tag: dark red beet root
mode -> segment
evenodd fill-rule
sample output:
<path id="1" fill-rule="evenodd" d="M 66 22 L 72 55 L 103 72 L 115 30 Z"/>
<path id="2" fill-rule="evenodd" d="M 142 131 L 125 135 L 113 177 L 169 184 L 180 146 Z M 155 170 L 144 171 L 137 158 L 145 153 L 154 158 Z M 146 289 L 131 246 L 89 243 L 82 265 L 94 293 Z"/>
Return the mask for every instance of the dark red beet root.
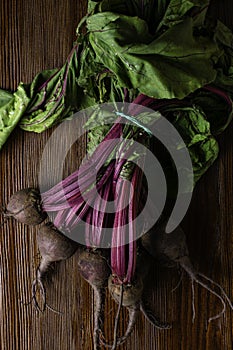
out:
<path id="1" fill-rule="evenodd" d="M 37 225 L 43 222 L 48 214 L 42 211 L 40 194 L 38 190 L 33 188 L 28 188 L 19 191 L 13 194 L 10 199 L 4 214 L 5 217 L 13 217 L 22 223 L 29 225 Z"/>
<path id="2" fill-rule="evenodd" d="M 70 239 L 61 232 L 51 223 L 46 224 L 42 225 L 37 236 L 37 241 L 38 245 L 42 258 L 41 264 L 44 260 L 44 265 L 47 265 L 53 262 L 64 260 L 69 258 L 75 253 L 78 248 L 78 244 Z M 43 269 L 40 270 L 43 271 Z"/>
<path id="3" fill-rule="evenodd" d="M 165 233 L 165 225 L 162 226 L 154 230 L 152 230 L 142 236 L 141 239 L 142 244 L 147 251 L 157 260 L 167 267 L 174 267 L 180 264 L 180 258 L 189 256 L 188 247 L 187 249 L 186 237 L 183 231 L 179 226 L 174 231 L 169 234 Z"/>
<path id="4" fill-rule="evenodd" d="M 129 307 L 135 304 L 140 301 L 142 295 L 143 289 L 143 283 L 141 279 L 142 278 L 138 278 L 136 282 L 130 285 L 124 284 L 123 285 L 115 283 L 114 279 L 114 275 L 109 277 L 108 285 L 108 289 L 111 295 L 115 301 L 119 304 L 121 299 L 122 289 L 123 286 L 123 291 L 122 306 Z"/>
<path id="5" fill-rule="evenodd" d="M 171 267 L 179 266 L 183 268 L 187 273 L 191 279 L 192 285 L 192 290 L 194 294 L 194 281 L 195 282 L 200 285 L 218 298 L 221 302 L 223 306 L 222 311 L 216 315 L 209 318 L 209 322 L 213 320 L 217 319 L 225 313 L 226 307 L 226 301 L 233 311 L 233 306 L 231 301 L 221 286 L 217 283 L 208 277 L 201 273 L 195 270 L 193 265 L 189 257 L 189 253 L 186 241 L 186 237 L 184 232 L 180 226 L 170 233 L 166 233 L 165 230 L 166 225 L 162 224 L 158 229 L 150 231 L 141 237 L 142 244 L 151 255 L 161 263 L 166 266 Z M 195 318 L 194 295 L 193 293 L 193 322 Z M 215 291 L 212 286 L 217 287 L 220 293 Z"/>
<path id="6" fill-rule="evenodd" d="M 92 287 L 94 291 L 95 306 L 94 325 L 94 334 L 93 336 L 94 350 L 99 350 L 101 346 L 100 345 L 100 337 L 103 337 L 104 315 L 104 308 L 105 288 L 107 284 L 108 278 L 110 274 L 110 268 L 105 257 L 101 255 L 99 250 L 95 251 L 91 250 L 85 250 L 79 255 L 78 269 L 81 275 Z"/>
<path id="7" fill-rule="evenodd" d="M 51 222 L 46 224 L 42 225 L 37 236 L 37 241 L 41 256 L 41 260 L 40 265 L 37 270 L 37 274 L 36 278 L 33 283 L 32 288 L 32 299 L 37 310 L 44 311 L 46 307 L 51 308 L 47 306 L 46 299 L 46 292 L 43 283 L 45 279 L 50 267 L 52 263 L 67 259 L 73 255 L 77 250 L 79 246 L 77 243 L 71 240 L 60 232 Z M 40 308 L 36 298 L 36 290 L 38 285 L 40 289 L 42 294 L 43 303 L 43 307 Z"/>
<path id="8" fill-rule="evenodd" d="M 85 250 L 79 255 L 78 269 L 83 278 L 93 287 L 94 286 L 98 288 L 102 288 L 106 286 L 107 284 L 108 278 L 110 274 L 110 269 L 108 264 L 106 258 L 101 255 L 98 250 L 95 252 L 91 250 Z"/>
<path id="9" fill-rule="evenodd" d="M 144 285 L 145 279 L 149 271 L 150 265 L 152 261 L 148 253 L 142 248 L 141 252 L 137 257 L 137 265 L 136 269 L 135 278 L 133 282 L 129 284 L 120 283 L 117 276 L 111 275 L 108 281 L 108 289 L 113 299 L 119 304 L 118 313 L 116 317 L 114 333 L 114 341 L 112 346 L 111 344 L 111 350 L 116 349 L 116 347 L 124 343 L 130 335 L 134 329 L 137 319 L 141 311 L 148 321 L 156 327 L 160 329 L 167 329 L 171 328 L 169 324 L 160 322 L 160 321 L 148 307 L 146 307 L 143 298 Z M 117 325 L 119 321 L 119 313 L 121 306 L 126 307 L 128 311 L 128 324 L 125 333 L 122 337 L 117 337 Z M 105 346 L 109 346 L 108 344 L 104 344 Z"/>

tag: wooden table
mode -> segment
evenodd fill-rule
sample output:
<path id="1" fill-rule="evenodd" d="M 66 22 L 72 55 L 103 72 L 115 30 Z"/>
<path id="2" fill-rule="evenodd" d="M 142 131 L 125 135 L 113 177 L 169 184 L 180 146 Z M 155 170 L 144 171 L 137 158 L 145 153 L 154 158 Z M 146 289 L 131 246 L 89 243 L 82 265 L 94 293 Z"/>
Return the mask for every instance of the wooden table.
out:
<path id="1" fill-rule="evenodd" d="M 35 235 L 38 228 L 29 228 L 11 220 L 1 227 L 0 243 L 1 295 L 0 318 L 1 350 L 46 350 L 50 349 L 65 350 L 92 350 L 93 304 L 93 294 L 86 282 L 81 280 L 77 270 L 77 255 L 59 265 L 47 290 L 48 302 L 54 307 L 63 312 L 62 316 L 47 311 L 39 316 L 30 304 L 26 307 L 21 301 L 29 301 L 32 281 L 39 261 Z M 34 0 L 29 2 L 21 0 L 9 0 L 0 2 L 1 25 L 0 68 L 0 87 L 14 90 L 20 81 L 30 82 L 38 71 L 62 65 L 75 39 L 75 28 L 80 18 L 85 14 L 86 0 L 76 2 L 65 0 Z M 200 287 L 195 286 L 196 319 L 192 324 L 191 287 L 189 278 L 184 276 L 179 287 L 172 292 L 179 280 L 179 273 L 155 265 L 152 273 L 153 279 L 148 293 L 154 310 L 160 318 L 171 322 L 173 326 L 171 330 L 155 330 L 142 316 L 138 321 L 134 332 L 122 349 L 169 350 L 177 350 L 232 349 L 232 315 L 228 309 L 222 318 L 207 325 L 208 318 L 220 311 L 221 306 L 218 300 Z M 232 262 L 233 254 L 233 216 L 232 181 L 233 131 L 232 124 L 220 139 L 221 155 L 196 188 L 190 208 L 184 222 L 192 259 L 196 268 L 221 284 L 233 300 Z M 6 203 L 12 193 L 24 187 L 36 186 L 39 163 L 45 145 L 53 129 L 39 135 L 23 132 L 17 128 L 13 133 L 1 152 L 1 203 Z M 232 27 L 233 4 L 231 0 L 216 1 L 213 5 L 220 18 Z M 105 333 L 108 340 L 112 339 L 113 329 L 113 316 L 116 311 L 116 305 L 108 297 L 106 303 Z M 72 149 L 71 162 L 76 167 L 85 150 L 85 139 L 76 149 Z M 126 326 L 127 314 L 122 313 L 120 331 Z M 67 172 L 74 170 L 67 166 Z"/>

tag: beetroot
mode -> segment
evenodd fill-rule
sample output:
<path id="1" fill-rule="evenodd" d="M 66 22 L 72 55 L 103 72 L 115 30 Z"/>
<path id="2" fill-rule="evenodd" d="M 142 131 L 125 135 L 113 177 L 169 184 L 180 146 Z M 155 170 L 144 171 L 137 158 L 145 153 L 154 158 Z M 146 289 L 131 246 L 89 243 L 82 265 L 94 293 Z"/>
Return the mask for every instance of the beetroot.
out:
<path id="1" fill-rule="evenodd" d="M 85 250 L 80 254 L 78 264 L 78 269 L 83 278 L 94 288 L 94 287 L 101 288 L 106 286 L 107 284 L 108 277 L 110 273 L 110 269 L 108 264 L 106 258 L 102 256 L 99 250 L 94 251 L 92 250 Z"/>
<path id="2" fill-rule="evenodd" d="M 108 278 L 110 274 L 110 268 L 107 261 L 107 258 L 103 256 L 100 250 L 93 250 L 89 249 L 82 252 L 79 257 L 78 265 L 78 269 L 81 275 L 92 287 L 94 291 L 95 306 L 94 317 L 94 337 L 93 335 L 94 350 L 100 349 L 100 337 L 103 337 L 104 302 L 105 292 L 105 288 L 107 284 Z"/>
<path id="3" fill-rule="evenodd" d="M 144 289 L 144 285 L 145 279 L 149 271 L 151 260 L 150 256 L 142 248 L 139 254 L 137 254 L 137 262 L 135 274 L 133 279 L 131 283 L 124 283 L 115 275 L 110 275 L 108 282 L 108 288 L 110 293 L 113 298 L 119 305 L 118 312 L 116 319 L 114 333 L 114 342 L 111 349 L 115 349 L 119 345 L 126 341 L 134 329 L 137 319 L 141 311 L 149 322 L 159 329 L 169 329 L 170 325 L 166 323 L 162 323 L 146 305 L 144 301 L 143 293 Z M 121 306 L 123 306 L 127 308 L 129 316 L 128 325 L 125 334 L 121 337 L 117 337 L 117 326 L 119 318 L 119 314 Z"/>
<path id="4" fill-rule="evenodd" d="M 37 241 L 40 253 L 42 258 L 40 264 L 40 265 L 37 269 L 37 273 L 36 278 L 33 282 L 32 289 L 32 299 L 37 310 L 44 311 L 46 307 L 50 308 L 46 302 L 46 291 L 44 287 L 43 283 L 46 277 L 50 267 L 52 263 L 67 259 L 73 255 L 77 250 L 79 246 L 77 243 L 71 240 L 60 232 L 52 223 L 47 223 L 41 227 L 37 236 Z M 43 305 L 42 309 L 39 306 L 36 296 L 36 291 L 38 285 L 42 293 Z"/>
<path id="5" fill-rule="evenodd" d="M 167 234 L 165 232 L 165 225 L 161 225 L 158 229 L 155 230 L 153 229 L 147 233 L 142 236 L 141 239 L 142 244 L 147 251 L 160 262 L 164 265 L 168 267 L 174 267 L 178 265 L 182 257 L 190 255 L 189 254 L 185 236 L 183 230 L 179 227 L 171 233 Z"/>
<path id="6" fill-rule="evenodd" d="M 44 221 L 47 215 L 46 212 L 42 212 L 40 192 L 36 189 L 32 188 L 28 188 L 19 191 L 13 194 L 10 199 L 4 214 L 5 217 L 13 217 L 22 223 L 29 225 L 37 225 Z"/>
<path id="7" fill-rule="evenodd" d="M 142 244 L 152 256 L 153 256 L 160 262 L 169 267 L 179 266 L 183 268 L 187 273 L 191 279 L 192 285 L 192 291 L 194 291 L 193 284 L 195 282 L 200 285 L 214 295 L 222 302 L 223 308 L 221 312 L 213 317 L 209 318 L 209 322 L 220 317 L 225 311 L 226 307 L 226 300 L 232 310 L 233 306 L 229 298 L 221 286 L 208 277 L 194 269 L 193 265 L 190 260 L 189 255 L 185 234 L 181 227 L 176 228 L 174 231 L 168 234 L 165 231 L 166 224 L 163 224 L 155 230 L 153 229 L 141 237 Z M 220 292 L 220 294 L 216 292 L 216 291 L 206 283 L 208 282 L 218 288 Z M 195 317 L 195 312 L 194 303 L 193 304 L 193 321 Z M 193 298 L 194 301 L 194 295 Z"/>
<path id="8" fill-rule="evenodd" d="M 115 322 L 114 333 L 114 339 L 112 349 L 116 349 L 116 347 L 126 341 L 129 336 L 132 332 L 134 328 L 136 321 L 140 311 L 140 301 L 142 294 L 143 288 L 143 284 L 141 278 L 138 278 L 136 282 L 130 285 L 126 285 L 118 281 L 117 277 L 111 275 L 109 279 L 108 286 L 109 291 L 114 300 L 118 303 L 119 306 Z M 127 307 L 129 318 L 127 329 L 123 337 L 118 338 L 117 331 L 121 306 Z"/>
<path id="9" fill-rule="evenodd" d="M 121 294 L 123 294 L 121 302 L 122 306 L 129 307 L 139 302 L 141 298 L 143 290 L 143 282 L 140 276 L 134 283 L 130 284 L 122 284 L 118 283 L 116 277 L 112 276 L 110 276 L 108 283 L 108 288 L 111 295 L 115 301 L 119 304 L 121 299 Z"/>

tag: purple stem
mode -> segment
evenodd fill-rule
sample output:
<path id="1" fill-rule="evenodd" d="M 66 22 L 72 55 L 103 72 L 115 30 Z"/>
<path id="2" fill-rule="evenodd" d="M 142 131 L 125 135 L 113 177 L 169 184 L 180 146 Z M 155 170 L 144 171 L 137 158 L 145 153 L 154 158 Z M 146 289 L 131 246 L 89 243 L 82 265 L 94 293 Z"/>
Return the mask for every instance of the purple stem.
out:
<path id="1" fill-rule="evenodd" d="M 91 185 L 95 185 L 97 189 L 105 183 L 108 178 L 111 174 L 114 168 L 114 161 L 111 161 L 109 165 L 107 167 L 104 173 L 97 183 L 96 182 L 96 173 L 90 178 L 85 179 L 85 178 L 75 184 L 71 185 L 73 186 L 69 188 L 69 192 L 67 188 L 66 190 L 65 197 L 62 198 L 67 201 L 68 201 L 69 205 L 73 206 L 76 202 L 84 193 L 90 197 L 90 194 L 92 194 L 94 190 Z"/>
<path id="2" fill-rule="evenodd" d="M 128 89 L 126 88 L 124 88 L 124 102 L 129 102 L 129 96 Z"/>
<path id="3" fill-rule="evenodd" d="M 137 167 L 136 166 L 133 175 L 131 184 L 134 191 L 133 197 L 129 205 L 129 256 L 127 273 L 126 277 L 126 281 L 127 283 L 131 283 L 134 276 L 135 271 L 136 267 L 136 255 L 137 251 L 136 246 L 136 230 L 135 219 L 137 214 L 138 202 L 138 197 L 141 191 L 141 180 L 139 176 L 139 168 Z"/>
<path id="4" fill-rule="evenodd" d="M 96 185 L 96 169 L 100 163 L 104 164 L 116 146 L 115 142 L 108 148 L 102 141 L 92 155 L 78 170 L 46 192 L 42 194 L 43 202 L 43 209 L 47 211 L 58 211 L 54 222 L 57 227 L 64 227 L 72 229 L 84 218 L 91 223 L 92 228 L 87 229 L 86 236 L 87 243 L 99 245 L 101 238 L 102 230 L 106 216 L 105 211 L 108 198 L 116 192 L 119 192 L 118 207 L 126 205 L 126 208 L 117 212 L 115 216 L 113 231 L 113 244 L 117 246 L 112 248 L 113 251 L 112 256 L 113 268 L 122 280 L 126 275 L 125 246 L 125 225 L 128 219 L 128 213 L 130 216 L 130 225 L 129 239 L 131 243 L 129 245 L 129 259 L 127 273 L 127 280 L 131 281 L 135 268 L 135 253 L 136 249 L 135 238 L 135 225 L 131 223 L 136 214 L 137 203 L 136 196 L 130 205 L 130 213 L 129 212 L 128 201 L 131 185 L 126 181 L 120 178 L 120 174 L 123 166 L 127 160 L 121 159 L 117 162 L 113 159 L 107 167 Z M 118 118 L 116 122 L 105 137 L 103 141 L 119 138 L 122 134 L 122 126 L 119 122 L 122 118 Z M 146 105 L 155 100 L 141 94 L 132 102 Z M 127 158 L 132 152 L 132 147 L 125 147 L 121 145 L 120 153 Z M 141 105 L 135 105 L 128 110 L 133 114 L 137 114 L 142 109 Z M 134 170 L 133 182 L 136 187 L 140 182 L 138 178 L 138 170 Z M 84 193 L 91 202 L 86 203 L 81 195 Z M 100 195 L 95 199 L 94 192 L 99 191 Z M 95 201 L 96 209 L 89 207 Z M 95 185 L 94 189 L 91 185 Z"/>
<path id="5" fill-rule="evenodd" d="M 68 210 L 66 209 L 64 210 L 62 210 L 58 211 L 54 220 L 54 224 L 58 229 L 62 227 L 62 226 L 65 221 L 67 214 Z"/>
<path id="6" fill-rule="evenodd" d="M 130 186 L 129 182 L 121 178 L 119 178 L 117 185 L 118 201 L 118 205 L 119 205 L 116 209 L 117 211 L 115 215 L 113 231 L 112 238 L 111 259 L 111 263 L 113 274 L 117 274 L 116 275 L 123 284 L 126 273 L 126 257 L 125 255 L 126 251 L 125 242 L 126 230 L 126 226 L 128 218 L 128 200 L 130 193 Z M 120 209 L 123 207 L 125 209 Z"/>
<path id="7" fill-rule="evenodd" d="M 86 175 L 92 174 L 91 169 L 96 167 L 102 158 L 102 162 L 106 161 L 116 145 L 113 141 L 112 147 L 106 147 L 105 141 L 113 140 L 120 137 L 122 130 L 122 125 L 118 123 L 113 125 L 113 126 L 103 140 L 98 146 L 88 161 L 87 161 L 77 170 L 65 179 L 60 182 L 47 191 L 42 194 L 43 203 L 49 203 L 53 202 L 53 198 L 57 199 L 56 200 L 64 198 L 64 191 L 66 188 L 66 194 L 70 192 L 76 185 L 78 179 Z M 117 121 L 118 121 L 122 118 L 118 118 Z"/>
<path id="8" fill-rule="evenodd" d="M 86 221 L 87 225 L 85 225 L 85 239 L 87 248 L 91 249 L 93 245 L 92 242 L 92 226 L 91 226 L 93 211 L 91 210 L 89 211 L 88 212 L 86 217 Z"/>
<path id="9" fill-rule="evenodd" d="M 140 105 L 144 105 L 145 107 L 146 103 L 146 102 L 148 99 L 151 100 L 151 98 L 143 94 L 139 94 L 132 102 L 132 103 Z"/>
<path id="10" fill-rule="evenodd" d="M 71 231 L 72 230 L 80 223 L 80 221 L 84 219 L 89 210 L 92 210 L 92 208 L 90 208 L 89 204 L 86 203 L 82 208 L 80 212 L 74 212 L 74 213 L 68 222 L 68 219 L 65 223 L 66 227 L 69 227 Z"/>
<path id="11" fill-rule="evenodd" d="M 214 93 L 223 98 L 227 102 L 231 109 L 232 109 L 232 101 L 226 92 L 215 87 L 211 85 L 207 85 L 203 87 L 203 89 Z"/>
<path id="12" fill-rule="evenodd" d="M 141 15 L 143 18 L 144 14 L 144 0 L 141 0 Z"/>
<path id="13" fill-rule="evenodd" d="M 60 72 L 60 69 L 58 69 L 55 73 L 50 76 L 38 89 L 38 92 L 42 90 L 43 88 L 47 87 L 48 83 Z"/>
<path id="14" fill-rule="evenodd" d="M 79 196 L 79 190 L 76 183 L 79 177 L 84 177 L 83 181 L 86 181 L 85 176 L 90 177 L 87 183 L 86 188 L 93 182 L 93 174 L 90 167 L 95 167 L 100 161 L 105 162 L 115 147 L 115 143 L 112 144 L 112 147 L 106 147 L 103 141 L 109 141 L 110 139 L 114 139 L 119 138 L 122 132 L 122 126 L 119 122 L 121 118 L 118 118 L 116 122 L 94 152 L 89 160 L 84 164 L 76 171 L 64 180 L 59 183 L 49 190 L 42 194 L 43 203 L 44 205 L 44 210 L 46 210 L 47 206 L 60 201 L 65 200 L 64 195 L 66 196 L 75 189 L 75 191 L 71 196 Z M 138 104 L 146 105 L 153 100 L 145 95 L 141 94 L 132 102 Z M 129 109 L 129 112 L 133 114 L 137 114 L 141 108 L 141 106 L 135 106 L 135 105 Z M 80 184 L 82 183 L 80 179 Z M 59 208 L 63 208 L 63 206 Z"/>
<path id="15" fill-rule="evenodd" d="M 91 198 L 96 191 L 96 190 L 99 191 L 100 189 L 106 182 L 111 175 L 114 169 L 114 161 L 112 161 L 108 166 L 105 172 L 101 178 L 94 187 L 87 192 L 85 194 L 86 197 Z M 80 190 L 79 193 L 76 195 L 69 198 L 68 203 L 71 206 L 75 205 L 76 201 L 80 199 L 80 197 L 82 201 L 82 193 L 84 192 L 83 190 L 81 194 Z"/>
<path id="16" fill-rule="evenodd" d="M 85 216 L 89 210 L 93 210 L 90 206 L 90 205 L 95 199 L 93 195 L 93 192 L 102 190 L 103 191 L 105 184 L 108 180 L 107 191 L 104 195 L 105 196 L 109 195 L 110 187 L 112 183 L 111 179 L 111 175 L 114 169 L 114 162 L 110 162 L 108 169 L 104 174 L 103 176 L 97 184 L 96 188 L 92 188 L 87 195 L 89 200 L 91 200 L 91 203 L 85 203 L 85 202 L 81 195 L 80 196 L 80 197 L 76 199 L 76 201 L 72 203 L 73 208 L 70 208 L 71 204 L 69 201 L 69 207 L 68 205 L 65 218 L 65 220 L 63 215 L 61 219 L 65 221 L 61 221 L 60 215 L 58 213 L 55 219 L 55 225 L 58 227 L 62 226 L 71 229 L 75 228 L 75 227 Z M 53 211 L 57 211 L 55 210 L 55 206 L 54 205 L 53 210 Z M 98 214 L 93 214 L 96 215 Z"/>
<path id="17" fill-rule="evenodd" d="M 28 115 L 34 112 L 35 111 L 36 111 L 42 106 L 43 106 L 46 100 L 46 91 L 43 92 L 43 97 L 41 101 L 37 104 L 33 106 L 30 110 L 26 111 L 26 115 L 27 113 Z"/>
<path id="18" fill-rule="evenodd" d="M 110 198 L 112 195 L 111 191 L 112 187 L 112 178 L 109 178 L 105 186 L 100 189 L 99 194 L 95 202 L 95 207 L 93 211 L 92 220 L 92 244 L 95 246 L 100 246 L 102 238 L 104 225 L 104 221 L 107 214 L 105 212 L 107 206 L 107 202 Z"/>

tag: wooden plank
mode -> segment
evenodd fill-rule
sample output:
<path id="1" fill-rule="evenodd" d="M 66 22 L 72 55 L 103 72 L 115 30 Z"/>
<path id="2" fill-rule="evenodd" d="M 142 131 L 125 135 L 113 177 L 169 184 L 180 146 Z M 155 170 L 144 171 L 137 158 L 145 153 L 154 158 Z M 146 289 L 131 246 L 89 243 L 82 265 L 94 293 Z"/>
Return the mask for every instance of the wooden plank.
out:
<path id="1" fill-rule="evenodd" d="M 1 229 L 0 242 L 0 275 L 1 293 L 0 316 L 1 349 L 14 350 L 80 349 L 89 350 L 93 349 L 91 337 L 93 324 L 93 294 L 87 283 L 81 280 L 77 270 L 77 255 L 57 266 L 52 281 L 47 287 L 48 303 L 63 312 L 62 316 L 47 311 L 42 315 L 37 315 L 31 304 L 25 306 L 20 301 L 29 301 L 32 281 L 39 262 L 35 236 L 38 228 L 30 228 L 9 220 Z M 62 65 L 74 41 L 76 24 L 86 11 L 86 0 L 75 2 L 64 0 L 34 0 L 29 2 L 20 0 L 0 1 L 1 30 L 0 41 L 0 88 L 14 89 L 20 81 L 30 82 L 38 71 Z M 232 314 L 227 310 L 225 316 L 207 325 L 207 320 L 222 308 L 219 301 L 196 285 L 195 290 L 196 320 L 192 323 L 191 285 L 188 278 L 184 275 L 181 285 L 173 293 L 172 291 L 179 279 L 179 273 L 155 265 L 148 283 L 148 295 L 154 310 L 161 318 L 172 323 L 173 329 L 162 331 L 155 330 L 142 316 L 138 321 L 135 331 L 126 343 L 121 349 L 193 350 L 232 349 Z M 184 222 L 187 233 L 191 256 L 197 269 L 219 282 L 233 299 L 232 261 L 233 255 L 233 218 L 232 181 L 233 131 L 231 126 L 220 139 L 221 152 L 219 158 L 197 187 L 189 210 Z M 0 187 L 1 203 L 5 203 L 13 192 L 22 188 L 37 185 L 38 168 L 44 147 L 53 130 L 37 135 L 23 132 L 17 128 L 1 152 L 1 180 Z M 214 0 L 213 9 L 232 28 L 233 3 L 229 0 L 219 2 Z M 106 339 L 111 340 L 113 332 L 113 318 L 117 308 L 108 296 L 106 301 L 105 324 Z M 71 166 L 66 169 L 67 173 L 75 169 L 79 163 L 85 151 L 85 138 L 79 145 L 73 148 L 70 156 Z M 120 331 L 126 326 L 127 315 L 124 311 L 121 320 Z"/>

